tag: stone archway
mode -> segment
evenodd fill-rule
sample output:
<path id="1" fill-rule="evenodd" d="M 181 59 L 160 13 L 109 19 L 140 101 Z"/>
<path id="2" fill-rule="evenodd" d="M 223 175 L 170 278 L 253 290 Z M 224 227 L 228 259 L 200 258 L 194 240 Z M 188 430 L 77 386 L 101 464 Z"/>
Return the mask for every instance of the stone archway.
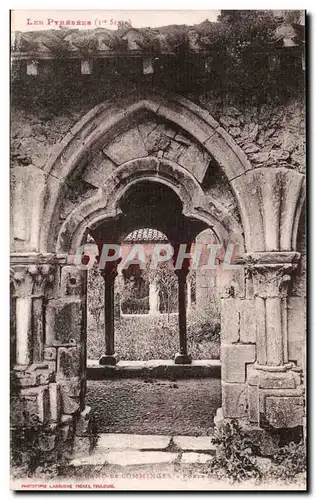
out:
<path id="1" fill-rule="evenodd" d="M 119 202 L 129 187 L 145 180 L 159 182 L 173 190 L 182 202 L 184 216 L 210 226 L 223 244 L 239 244 L 242 267 L 242 285 L 237 293 L 222 296 L 222 362 L 223 418 L 243 418 L 250 424 L 259 425 L 263 417 L 276 427 L 293 427 L 301 424 L 303 416 L 303 389 L 295 366 L 288 357 L 287 338 L 287 320 L 289 285 L 300 256 L 296 251 L 296 234 L 302 206 L 304 176 L 293 170 L 282 166 L 254 169 L 243 151 L 209 113 L 183 98 L 174 96 L 142 95 L 115 102 L 101 104 L 89 112 L 67 135 L 56 149 L 43 171 L 37 171 L 38 191 L 35 196 L 33 213 L 41 213 L 43 217 L 27 221 L 24 254 L 13 253 L 14 280 L 19 284 L 17 310 L 31 318 L 27 325 L 17 321 L 18 339 L 24 340 L 25 365 L 43 362 L 47 373 L 48 387 L 35 377 L 30 395 L 37 398 L 44 418 L 57 418 L 55 414 L 46 417 L 43 402 L 46 396 L 51 399 L 60 421 L 60 413 L 78 418 L 78 410 L 85 418 L 85 272 L 70 264 L 68 257 L 83 243 L 87 228 L 94 230 L 101 223 L 120 218 Z M 13 215 L 13 234 L 20 234 L 24 215 L 17 211 Z M 206 174 L 215 164 L 222 175 L 207 185 Z M 40 359 L 33 358 L 32 341 L 36 337 L 40 345 Z M 76 193 L 75 201 L 69 201 L 69 190 Z M 219 188 L 224 182 L 226 190 Z"/>
<path id="2" fill-rule="evenodd" d="M 93 230 L 102 221 L 117 219 L 121 212 L 119 205 L 120 200 L 131 186 L 144 181 L 158 182 L 172 189 L 182 202 L 183 206 L 183 216 L 200 221 L 212 228 L 222 243 L 227 243 L 228 238 L 244 247 L 241 228 L 235 217 L 223 206 L 217 201 L 209 200 L 194 176 L 175 163 L 168 160 L 160 160 L 154 157 L 138 158 L 120 166 L 113 172 L 99 189 L 95 196 L 83 202 L 71 212 L 62 225 L 57 236 L 57 242 L 56 249 L 57 253 L 74 252 L 82 242 L 86 226 Z M 56 241 L 56 234 L 53 239 Z"/>

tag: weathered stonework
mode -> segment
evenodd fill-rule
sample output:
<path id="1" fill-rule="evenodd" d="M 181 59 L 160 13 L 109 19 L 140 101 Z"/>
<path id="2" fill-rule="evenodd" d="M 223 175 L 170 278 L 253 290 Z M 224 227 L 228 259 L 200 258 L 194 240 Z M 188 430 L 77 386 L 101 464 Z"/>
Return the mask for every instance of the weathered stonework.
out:
<path id="1" fill-rule="evenodd" d="M 49 346 L 53 345 L 72 344 L 80 344 L 82 335 L 81 329 L 83 310 L 81 299 L 74 301 L 67 302 L 62 299 L 50 300 L 46 310 L 46 345 Z"/>
<path id="2" fill-rule="evenodd" d="M 288 360 L 294 362 L 297 366 L 301 368 L 305 367 L 305 360 L 306 356 L 305 351 L 306 327 L 306 299 L 303 297 L 289 297 L 288 304 Z"/>
<path id="3" fill-rule="evenodd" d="M 221 310 L 222 320 L 222 380 L 230 383 L 224 390 L 226 395 L 223 399 L 223 418 L 233 418 L 233 414 L 241 413 L 227 394 L 234 391 L 233 384 L 247 383 L 247 408 L 244 416 L 253 424 L 268 423 L 275 428 L 303 426 L 304 413 L 302 375 L 305 329 L 305 312 L 304 298 L 290 297 L 292 277 L 297 268 L 299 255 L 295 253 L 261 253 L 246 256 L 248 288 L 246 292 L 254 298 L 243 299 L 222 298 Z M 254 356 L 247 361 L 247 356 L 237 354 L 252 347 L 256 349 Z M 285 418 L 286 410 L 293 408 L 292 414 Z M 292 317 L 295 309 L 297 318 Z"/>
<path id="4" fill-rule="evenodd" d="M 248 388 L 247 384 L 222 382 L 222 402 L 223 414 L 224 418 L 242 418 L 247 416 L 248 400 Z"/>
<path id="5" fill-rule="evenodd" d="M 198 275 L 197 303 L 206 308 L 214 289 L 221 299 L 222 418 L 238 418 L 252 429 L 268 423 L 275 429 L 304 425 L 304 385 L 301 372 L 305 367 L 305 259 L 301 215 L 304 204 L 304 104 L 299 96 L 278 104 L 272 101 L 253 106 L 237 102 L 219 102 L 206 90 L 192 94 L 193 101 L 156 89 L 131 86 L 123 92 L 119 89 L 112 90 L 96 91 L 92 84 L 89 98 L 81 98 L 82 82 L 78 82 L 79 92 L 64 105 L 27 107 L 16 100 L 11 115 L 11 185 L 12 280 L 14 291 L 14 326 L 16 341 L 15 377 L 23 407 L 49 428 L 46 446 L 52 450 L 59 441 L 71 452 L 73 439 L 75 452 L 86 452 L 92 443 L 90 410 L 85 405 L 86 363 L 86 272 L 71 264 L 69 257 L 85 240 L 87 229 L 97 234 L 105 229 L 118 238 L 136 223 L 122 207 L 130 188 L 141 183 L 158 183 L 173 193 L 181 207 L 176 223 L 171 223 L 173 207 L 167 215 L 154 214 L 152 222 L 169 229 L 174 242 L 180 236 L 175 227 L 185 227 L 185 237 L 193 239 L 206 228 L 211 228 L 216 241 L 225 248 L 230 244 L 238 246 L 238 268 L 203 270 Z M 127 33 L 125 50 L 138 51 L 142 41 Z M 107 346 L 103 361 L 116 363 L 113 337 Z M 140 64 L 146 75 L 155 75 L 155 67 L 149 59 Z M 81 64 L 82 73 L 89 76 L 94 65 Z M 112 304 L 113 284 L 107 288 L 108 302 Z M 99 39 L 96 50 L 111 50 Z M 199 50 L 199 43 L 190 40 L 190 49 Z M 141 215 L 143 220 L 150 210 L 143 205 Z M 181 330 L 185 331 L 185 318 L 182 314 Z M 107 318 L 109 326 L 113 319 L 110 314 Z M 217 259 L 223 264 L 222 254 Z"/>
<path id="6" fill-rule="evenodd" d="M 256 360 L 255 349 L 255 345 L 251 345 L 235 344 L 228 345 L 222 344 L 221 349 L 222 373 L 222 379 L 227 382 L 240 383 L 246 382 L 246 364 L 252 363 Z"/>
<path id="7" fill-rule="evenodd" d="M 228 298 L 221 301 L 221 341 L 224 343 L 235 343 L 240 341 L 240 301 L 233 298 Z"/>
<path id="8" fill-rule="evenodd" d="M 302 421 L 304 414 L 304 402 L 302 397 L 276 397 L 270 396 L 266 398 L 265 405 L 265 415 L 270 424 L 274 427 L 289 428 L 300 426 L 302 425 Z"/>

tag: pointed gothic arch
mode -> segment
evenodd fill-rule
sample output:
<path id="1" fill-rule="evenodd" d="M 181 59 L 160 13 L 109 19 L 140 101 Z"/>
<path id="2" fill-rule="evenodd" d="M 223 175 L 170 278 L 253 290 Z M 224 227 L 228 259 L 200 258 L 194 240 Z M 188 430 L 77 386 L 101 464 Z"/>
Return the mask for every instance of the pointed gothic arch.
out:
<path id="1" fill-rule="evenodd" d="M 84 116 L 79 122 L 66 136 L 58 146 L 45 167 L 47 174 L 47 192 L 43 218 L 45 222 L 42 226 L 40 238 L 40 251 L 54 251 L 54 243 L 57 237 L 56 231 L 58 210 L 58 205 L 63 195 L 63 191 L 70 177 L 77 169 L 81 169 L 91 161 L 94 155 L 105 148 L 109 149 L 117 137 L 129 130 L 137 127 L 144 118 L 171 125 L 177 129 L 179 133 L 183 132 L 191 143 L 203 154 L 207 154 L 220 168 L 228 182 L 240 176 L 251 169 L 251 165 L 243 152 L 213 117 L 209 113 L 186 99 L 176 96 L 151 95 L 132 96 L 124 100 L 100 104 Z M 189 172 L 187 165 L 183 159 L 184 166 L 179 164 L 173 169 L 172 176 L 183 176 L 184 184 L 189 175 L 195 187 L 195 191 L 199 190 L 203 198 L 201 185 L 208 166 L 207 160 L 202 170 L 191 165 Z M 116 160 L 113 168 L 118 169 L 122 167 L 122 163 L 135 162 L 135 173 L 150 155 L 146 152 L 143 157 L 139 157 L 139 152 L 132 148 L 129 155 L 127 146 L 124 156 L 125 161 L 121 163 Z M 117 149 L 124 148 L 124 144 L 116 144 Z M 163 172 L 159 172 L 161 178 L 163 181 Z M 137 160 L 141 161 L 137 168 Z"/>

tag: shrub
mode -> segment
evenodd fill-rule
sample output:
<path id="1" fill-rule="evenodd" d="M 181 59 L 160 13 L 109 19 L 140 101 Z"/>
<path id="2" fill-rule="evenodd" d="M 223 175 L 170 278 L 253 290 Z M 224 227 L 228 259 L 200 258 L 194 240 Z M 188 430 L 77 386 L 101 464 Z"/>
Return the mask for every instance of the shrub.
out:
<path id="1" fill-rule="evenodd" d="M 33 476 L 50 478 L 62 473 L 64 467 L 68 466 L 69 454 L 73 445 L 72 441 L 73 435 L 67 441 L 62 443 L 55 435 L 50 433 L 39 420 L 37 415 L 24 412 L 24 418 L 17 423 L 11 426 L 11 463 L 13 476 L 20 477 Z M 90 442 L 90 453 L 95 448 L 100 437 L 98 431 L 96 420 L 94 415 L 92 415 L 87 436 Z"/>
<path id="2" fill-rule="evenodd" d="M 231 423 L 227 423 L 223 428 L 215 431 L 215 435 L 212 440 L 217 447 L 216 457 L 212 463 L 212 467 L 215 474 L 221 478 L 227 478 L 233 482 L 238 482 L 249 479 L 260 479 L 262 474 L 253 453 L 251 440 L 244 433 L 237 420 L 232 420 Z"/>
<path id="3" fill-rule="evenodd" d="M 217 447 L 216 456 L 211 464 L 212 471 L 220 479 L 228 479 L 232 482 L 239 482 L 250 479 L 259 480 L 264 480 L 269 482 L 277 480 L 287 483 L 301 483 L 305 481 L 306 469 L 306 449 L 305 442 L 302 440 L 298 443 L 291 442 L 278 448 L 277 452 L 271 458 L 264 458 L 256 456 L 256 448 L 251 439 L 242 428 L 237 420 L 233 420 L 220 429 L 216 429 L 212 441 Z"/>
<path id="4" fill-rule="evenodd" d="M 304 440 L 302 440 L 298 443 L 291 442 L 287 445 L 280 447 L 276 454 L 272 458 L 273 467 L 271 469 L 271 476 L 276 479 L 280 479 L 286 482 L 293 482 L 301 479 L 301 475 L 305 475 L 307 467 L 306 448 Z"/>
<path id="5" fill-rule="evenodd" d="M 41 467 L 50 468 L 55 465 L 53 455 L 45 452 L 42 447 L 47 434 L 38 419 L 33 415 L 29 424 L 21 423 L 14 425 L 11 429 L 11 462 L 13 467 L 18 467 L 23 465 L 27 475 L 34 473 L 36 468 Z"/>
<path id="6" fill-rule="evenodd" d="M 212 311 L 200 311 L 193 308 L 188 315 L 188 323 L 187 325 L 188 337 L 196 342 L 202 342 L 207 341 L 220 342 L 220 329 L 221 331 L 220 319 L 218 315 Z"/>

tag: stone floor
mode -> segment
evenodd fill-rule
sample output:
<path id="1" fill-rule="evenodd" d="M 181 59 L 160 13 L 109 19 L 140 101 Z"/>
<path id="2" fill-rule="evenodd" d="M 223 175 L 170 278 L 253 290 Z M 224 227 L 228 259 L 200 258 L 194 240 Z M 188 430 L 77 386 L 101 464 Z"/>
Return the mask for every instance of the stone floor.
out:
<path id="1" fill-rule="evenodd" d="M 47 475 L 47 471 L 28 478 L 11 478 L 11 489 L 18 490 L 65 490 L 79 491 L 86 490 L 102 491 L 106 490 L 139 491 L 177 490 L 188 491 L 240 490 L 244 491 L 255 490 L 262 491 L 271 490 L 306 491 L 306 481 L 303 474 L 299 481 L 292 482 L 274 481 L 268 474 L 262 483 L 252 479 L 240 483 L 232 481 L 227 473 L 218 476 L 212 462 L 216 452 L 210 436 L 180 436 L 121 434 L 101 434 L 96 447 L 91 454 L 84 452 L 78 453 L 69 463 L 61 468 L 58 475 Z M 258 457 L 262 466 L 270 468 L 272 462 L 268 458 Z"/>
<path id="2" fill-rule="evenodd" d="M 152 434 L 172 436 L 176 435 L 199 436 L 211 434 L 214 424 L 214 417 L 218 408 L 221 407 L 221 380 L 216 378 L 205 378 L 203 379 L 172 380 L 156 379 L 131 379 L 88 381 L 87 386 L 86 404 L 91 407 L 96 418 L 99 433 Z"/>
<path id="3" fill-rule="evenodd" d="M 228 476 L 224 476 L 220 479 L 214 474 L 212 459 L 217 451 L 211 441 L 211 436 L 176 436 L 154 435 L 102 434 L 93 453 L 77 455 L 64 471 L 64 476 L 59 476 L 57 481 L 64 486 L 77 490 L 106 490 L 110 489 L 125 490 L 181 490 L 185 491 L 208 490 L 257 490 L 261 491 L 270 490 L 305 490 L 305 482 L 289 484 L 271 481 L 264 483 L 257 483 L 253 480 L 232 484 Z"/>

